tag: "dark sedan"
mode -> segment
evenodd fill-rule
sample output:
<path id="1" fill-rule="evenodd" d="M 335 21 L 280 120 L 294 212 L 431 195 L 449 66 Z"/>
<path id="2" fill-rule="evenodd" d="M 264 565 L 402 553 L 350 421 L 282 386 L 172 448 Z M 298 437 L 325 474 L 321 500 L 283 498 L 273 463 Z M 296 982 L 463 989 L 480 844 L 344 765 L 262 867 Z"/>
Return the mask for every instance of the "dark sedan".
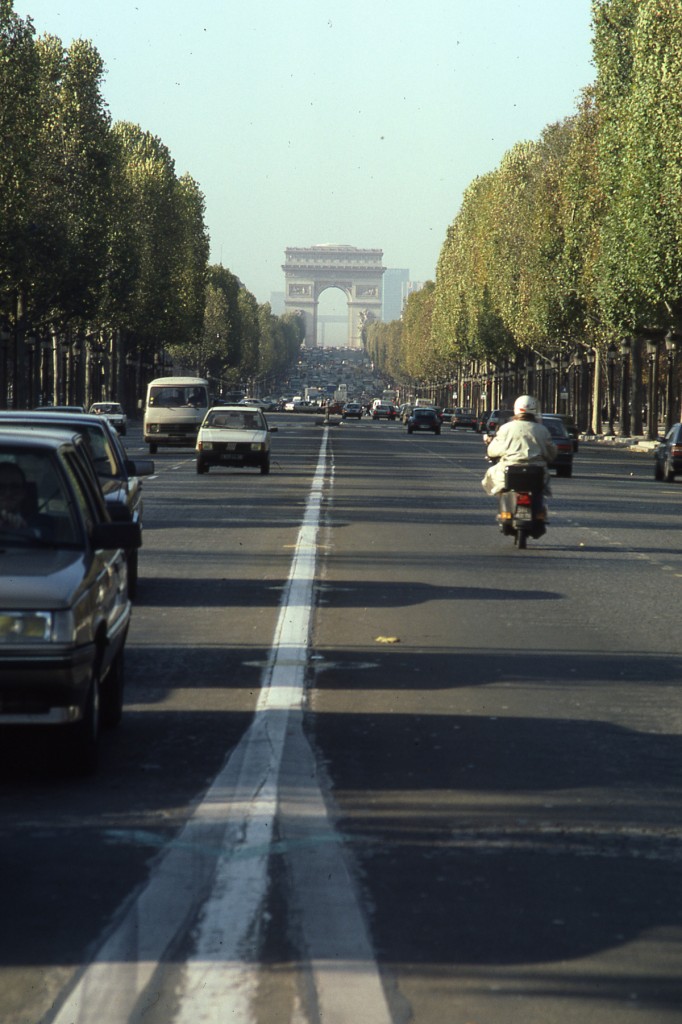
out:
<path id="1" fill-rule="evenodd" d="M 666 436 L 659 444 L 654 451 L 654 475 L 656 480 L 673 482 L 676 474 L 682 473 L 682 423 L 676 423 L 671 427 Z"/>
<path id="2" fill-rule="evenodd" d="M 361 419 L 363 415 L 363 408 L 361 404 L 356 402 L 348 402 L 343 407 L 341 415 L 343 419 L 354 418 Z"/>
<path id="3" fill-rule="evenodd" d="M 438 435 L 441 433 L 441 422 L 439 414 L 435 408 L 425 407 L 415 407 L 407 421 L 407 433 L 411 434 L 415 431 L 430 431 Z"/>
<path id="4" fill-rule="evenodd" d="M 557 450 L 557 458 L 549 465 L 548 469 L 555 469 L 558 477 L 572 477 L 574 450 L 573 439 L 568 431 L 561 415 L 557 414 L 543 414 L 542 423 L 549 431 Z"/>
<path id="5" fill-rule="evenodd" d="M 477 430 L 477 417 L 473 410 L 469 408 L 455 408 L 452 414 L 450 422 L 451 429 L 456 429 L 461 427 Z"/>

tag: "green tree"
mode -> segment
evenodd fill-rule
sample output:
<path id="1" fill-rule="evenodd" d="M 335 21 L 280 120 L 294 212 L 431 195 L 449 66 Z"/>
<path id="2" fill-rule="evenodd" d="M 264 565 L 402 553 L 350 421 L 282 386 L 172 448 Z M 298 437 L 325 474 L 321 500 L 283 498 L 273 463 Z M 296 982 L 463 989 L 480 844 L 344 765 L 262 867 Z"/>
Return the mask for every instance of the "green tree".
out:
<path id="1" fill-rule="evenodd" d="M 126 257 L 126 270 L 120 275 L 116 291 L 119 301 L 115 312 L 120 326 L 128 333 L 128 349 L 150 358 L 165 345 L 183 343 L 181 305 L 175 289 L 178 283 L 175 248 L 179 241 L 176 182 L 173 160 L 166 146 L 157 138 L 134 124 L 118 121 L 112 129 L 118 148 L 120 167 L 117 182 L 123 193 L 116 206 L 128 205 L 123 241 L 128 250 Z"/>

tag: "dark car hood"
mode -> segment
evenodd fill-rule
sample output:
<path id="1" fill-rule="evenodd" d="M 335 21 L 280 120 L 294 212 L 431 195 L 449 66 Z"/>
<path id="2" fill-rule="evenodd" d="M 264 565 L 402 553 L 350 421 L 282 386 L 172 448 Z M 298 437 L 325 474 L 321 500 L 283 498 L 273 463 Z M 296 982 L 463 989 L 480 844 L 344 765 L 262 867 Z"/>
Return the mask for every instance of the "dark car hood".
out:
<path id="1" fill-rule="evenodd" d="M 85 557 L 82 551 L 18 547 L 0 548 L 0 608 L 17 610 L 26 609 L 54 610 L 71 607 L 86 573 Z"/>

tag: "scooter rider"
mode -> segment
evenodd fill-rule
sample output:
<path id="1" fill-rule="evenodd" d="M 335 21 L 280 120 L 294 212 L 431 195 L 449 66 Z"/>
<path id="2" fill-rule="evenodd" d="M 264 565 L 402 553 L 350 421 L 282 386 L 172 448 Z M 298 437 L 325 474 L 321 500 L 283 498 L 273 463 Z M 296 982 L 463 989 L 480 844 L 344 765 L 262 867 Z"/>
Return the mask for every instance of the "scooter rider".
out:
<path id="1" fill-rule="evenodd" d="M 539 406 L 536 398 L 530 395 L 521 395 L 516 400 L 514 406 L 514 418 L 501 426 L 488 444 L 487 453 L 488 457 L 497 461 L 487 471 L 481 483 L 488 494 L 496 495 L 504 491 L 505 467 L 514 464 L 541 464 L 545 466 L 554 461 L 557 455 L 557 449 L 553 442 L 549 431 L 536 419 L 539 415 Z M 547 469 L 545 467 L 545 494 L 549 493 Z"/>

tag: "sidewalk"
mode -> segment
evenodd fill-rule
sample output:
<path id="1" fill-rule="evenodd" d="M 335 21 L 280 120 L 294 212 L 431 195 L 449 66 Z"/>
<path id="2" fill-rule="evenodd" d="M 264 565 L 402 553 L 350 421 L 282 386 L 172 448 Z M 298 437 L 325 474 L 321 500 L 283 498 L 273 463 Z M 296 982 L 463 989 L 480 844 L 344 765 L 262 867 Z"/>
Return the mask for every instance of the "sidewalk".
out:
<path id="1" fill-rule="evenodd" d="M 656 440 L 648 440 L 642 435 L 626 437 L 622 437 L 618 435 L 604 434 L 593 434 L 583 433 L 579 435 L 580 442 L 594 442 L 610 446 L 624 448 L 633 452 L 650 453 L 657 447 L 660 441 Z"/>

